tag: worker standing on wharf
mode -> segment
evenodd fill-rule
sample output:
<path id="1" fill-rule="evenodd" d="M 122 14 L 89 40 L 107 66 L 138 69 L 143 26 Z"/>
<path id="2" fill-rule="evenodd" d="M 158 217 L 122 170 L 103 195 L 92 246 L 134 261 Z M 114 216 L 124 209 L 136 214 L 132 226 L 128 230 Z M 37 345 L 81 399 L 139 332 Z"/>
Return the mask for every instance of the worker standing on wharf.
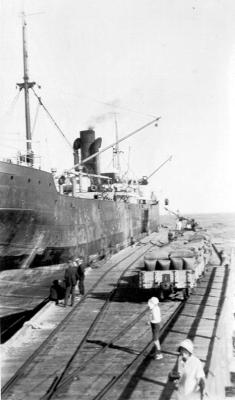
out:
<path id="1" fill-rule="evenodd" d="M 65 295 L 65 290 L 60 284 L 59 280 L 54 280 L 50 288 L 49 300 L 54 301 L 55 301 L 55 304 L 58 305 L 60 300 L 64 299 Z"/>
<path id="2" fill-rule="evenodd" d="M 177 233 L 181 234 L 182 232 L 182 219 L 180 218 L 178 218 L 176 222 L 176 226 L 175 229 Z"/>
<path id="3" fill-rule="evenodd" d="M 85 266 L 82 259 L 81 258 L 77 258 L 76 260 L 77 266 L 77 270 L 76 275 L 78 282 L 78 288 L 80 295 L 84 295 L 85 293 L 85 288 L 84 284 L 85 276 Z"/>
<path id="4" fill-rule="evenodd" d="M 191 222 L 191 226 L 193 231 L 196 231 L 196 228 L 198 224 L 196 223 L 195 219 L 192 219 Z"/>
<path id="5" fill-rule="evenodd" d="M 197 357 L 193 355 L 193 343 L 190 339 L 186 339 L 180 343 L 179 350 L 180 354 L 178 358 L 178 368 L 179 378 L 174 381 L 176 389 L 176 396 L 177 400 L 201 400 L 204 398 L 205 390 L 205 376 L 202 363 Z"/>
<path id="6" fill-rule="evenodd" d="M 158 298 L 154 297 L 153 297 L 149 299 L 148 304 L 148 305 L 150 309 L 150 321 L 152 332 L 152 336 L 154 344 L 154 350 L 153 357 L 158 360 L 163 358 L 161 351 L 160 343 L 159 340 L 160 328 L 161 318 L 161 314 L 159 306 L 159 302 Z"/>
<path id="7" fill-rule="evenodd" d="M 65 283 L 65 287 L 66 287 L 64 304 L 65 308 L 67 306 L 68 300 L 71 294 L 71 305 L 72 307 L 74 303 L 75 293 L 75 286 L 77 281 L 76 277 L 76 273 L 73 268 L 73 262 L 74 261 L 70 260 L 68 266 L 68 267 L 65 271 L 64 279 Z"/>
<path id="8" fill-rule="evenodd" d="M 169 229 L 168 236 L 168 242 L 170 242 L 174 240 L 174 233 L 170 230 Z"/>
<path id="9" fill-rule="evenodd" d="M 226 254 L 224 250 L 221 250 L 219 254 L 220 256 L 220 265 L 223 266 L 228 266 L 229 264 L 229 258 L 227 254 Z"/>

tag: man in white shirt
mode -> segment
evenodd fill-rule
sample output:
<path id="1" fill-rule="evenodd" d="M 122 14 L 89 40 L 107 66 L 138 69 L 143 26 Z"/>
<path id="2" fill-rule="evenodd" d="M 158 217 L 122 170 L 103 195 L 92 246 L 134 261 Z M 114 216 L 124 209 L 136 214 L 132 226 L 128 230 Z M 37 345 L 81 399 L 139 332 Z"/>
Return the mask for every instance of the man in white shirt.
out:
<path id="1" fill-rule="evenodd" d="M 175 385 L 177 389 L 176 396 L 177 400 L 202 400 L 204 396 L 205 386 L 205 376 L 202 363 L 197 357 L 193 355 L 193 344 L 190 339 L 186 339 L 179 345 L 179 350 L 180 354 L 178 360 L 178 367 L 179 379 L 175 381 Z"/>
<path id="2" fill-rule="evenodd" d="M 182 230 L 182 222 L 180 218 L 178 218 L 176 222 L 176 230 L 177 232 L 181 232 Z"/>
<path id="3" fill-rule="evenodd" d="M 230 262 L 229 261 L 229 257 L 225 252 L 225 250 L 221 250 L 220 255 L 221 262 L 220 263 L 221 266 L 228 266 Z"/>
<path id="4" fill-rule="evenodd" d="M 149 299 L 148 304 L 148 305 L 150 309 L 150 322 L 152 331 L 152 335 L 154 344 L 154 352 L 153 354 L 154 358 L 158 360 L 163 358 L 163 357 L 161 353 L 161 349 L 159 339 L 160 330 L 161 314 L 159 306 L 159 302 L 158 298 L 154 297 L 153 297 Z"/>

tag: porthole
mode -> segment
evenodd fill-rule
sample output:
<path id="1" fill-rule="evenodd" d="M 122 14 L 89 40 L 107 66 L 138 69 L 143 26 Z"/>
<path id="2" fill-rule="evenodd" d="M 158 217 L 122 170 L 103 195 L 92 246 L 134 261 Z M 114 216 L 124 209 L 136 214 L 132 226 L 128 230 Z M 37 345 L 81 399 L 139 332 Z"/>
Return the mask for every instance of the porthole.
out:
<path id="1" fill-rule="evenodd" d="M 28 178 L 28 183 L 32 181 L 30 180 L 32 179 Z"/>

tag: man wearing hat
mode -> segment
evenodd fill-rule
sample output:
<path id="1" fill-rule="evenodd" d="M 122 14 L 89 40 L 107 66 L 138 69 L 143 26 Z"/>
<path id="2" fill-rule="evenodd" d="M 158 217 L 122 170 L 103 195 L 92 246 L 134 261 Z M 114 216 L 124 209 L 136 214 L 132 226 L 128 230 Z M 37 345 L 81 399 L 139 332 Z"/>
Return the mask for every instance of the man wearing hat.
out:
<path id="1" fill-rule="evenodd" d="M 150 322 L 152 331 L 152 335 L 154 344 L 154 352 L 153 354 L 154 358 L 158 360 L 163 358 L 162 354 L 161 353 L 161 349 L 159 339 L 160 330 L 161 314 L 159 306 L 159 302 L 158 298 L 154 297 L 153 297 L 149 299 L 148 304 L 150 311 Z"/>
<path id="2" fill-rule="evenodd" d="M 75 259 L 77 266 L 76 276 L 78 281 L 78 290 L 81 296 L 82 294 L 82 297 L 85 293 L 85 287 L 84 283 L 85 277 L 85 266 L 82 259 L 80 258 Z"/>
<path id="3" fill-rule="evenodd" d="M 220 263 L 221 266 L 228 266 L 229 264 L 229 258 L 227 254 L 226 255 L 225 250 L 221 250 L 220 253 L 219 252 L 221 262 Z"/>
<path id="4" fill-rule="evenodd" d="M 175 380 L 175 385 L 177 389 L 177 400 L 202 400 L 204 396 L 205 386 L 205 376 L 202 363 L 193 353 L 194 348 L 193 343 L 190 339 L 184 339 L 180 344 L 178 349 L 180 354 L 178 358 L 178 367 L 179 379 Z"/>
<path id="5" fill-rule="evenodd" d="M 72 307 L 74 303 L 75 293 L 75 286 L 77 281 L 76 276 L 76 274 L 73 268 L 74 264 L 72 260 L 70 258 L 67 269 L 65 271 L 64 280 L 66 289 L 65 294 L 64 305 L 66 308 L 68 301 L 68 300 L 71 295 L 71 305 Z"/>

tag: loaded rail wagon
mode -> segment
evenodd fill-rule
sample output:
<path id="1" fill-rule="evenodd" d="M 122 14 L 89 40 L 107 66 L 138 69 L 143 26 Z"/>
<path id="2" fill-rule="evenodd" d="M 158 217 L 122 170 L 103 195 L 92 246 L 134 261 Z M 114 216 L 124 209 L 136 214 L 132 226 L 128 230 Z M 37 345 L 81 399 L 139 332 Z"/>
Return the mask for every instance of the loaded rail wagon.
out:
<path id="1" fill-rule="evenodd" d="M 182 241 L 179 241 L 172 246 L 167 245 L 165 249 L 153 250 L 148 252 L 144 257 L 143 263 L 144 265 L 138 274 L 138 285 L 139 289 L 148 290 L 156 290 L 156 295 L 161 299 L 165 299 L 181 290 L 184 299 L 188 298 L 191 292 L 196 286 L 198 281 L 204 273 L 205 267 L 209 261 L 211 253 L 211 247 L 210 242 L 206 239 L 201 239 L 199 240 L 191 241 L 186 244 Z"/>

